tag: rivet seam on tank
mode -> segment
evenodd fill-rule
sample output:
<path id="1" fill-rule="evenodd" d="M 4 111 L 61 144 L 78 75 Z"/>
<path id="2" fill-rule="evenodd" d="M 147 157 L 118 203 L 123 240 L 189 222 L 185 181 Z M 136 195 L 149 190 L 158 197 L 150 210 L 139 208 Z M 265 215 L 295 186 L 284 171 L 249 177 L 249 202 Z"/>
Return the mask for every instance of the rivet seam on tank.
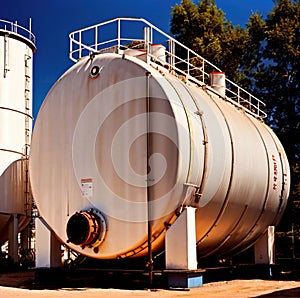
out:
<path id="1" fill-rule="evenodd" d="M 103 66 L 101 67 L 97 65 L 95 65 L 91 68 L 90 72 L 90 76 L 92 79 L 96 79 L 100 74 L 100 73 L 103 68 Z"/>

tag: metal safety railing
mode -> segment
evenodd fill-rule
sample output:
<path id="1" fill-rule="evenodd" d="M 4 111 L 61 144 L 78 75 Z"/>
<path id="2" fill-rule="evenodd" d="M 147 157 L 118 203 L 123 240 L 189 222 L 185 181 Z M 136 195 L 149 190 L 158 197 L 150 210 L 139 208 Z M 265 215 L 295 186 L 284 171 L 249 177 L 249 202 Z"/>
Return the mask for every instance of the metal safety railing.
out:
<path id="1" fill-rule="evenodd" d="M 18 25 L 17 21 L 13 22 L 8 21 L 0 19 L 0 29 L 18 34 L 26 38 L 32 42 L 34 45 L 36 40 L 36 39 L 34 34 L 32 33 L 31 28 L 31 18 L 29 18 L 29 29 L 26 29 L 26 28 L 19 25 Z"/>
<path id="2" fill-rule="evenodd" d="M 88 55 L 109 52 L 113 52 L 123 54 L 126 49 L 139 49 L 145 51 L 148 57 L 161 64 L 170 71 L 183 76 L 188 80 L 200 85 L 210 85 L 210 80 L 209 75 L 213 72 L 223 72 L 219 68 L 167 34 L 144 19 L 138 18 L 117 18 L 74 31 L 69 34 L 69 58 L 75 62 Z M 238 107 L 258 118 L 264 118 L 267 116 L 263 109 L 265 105 L 263 102 L 235 83 L 225 78 L 226 99 Z M 153 55 L 150 50 L 150 45 L 161 44 L 165 49 L 163 57 L 158 57 Z"/>

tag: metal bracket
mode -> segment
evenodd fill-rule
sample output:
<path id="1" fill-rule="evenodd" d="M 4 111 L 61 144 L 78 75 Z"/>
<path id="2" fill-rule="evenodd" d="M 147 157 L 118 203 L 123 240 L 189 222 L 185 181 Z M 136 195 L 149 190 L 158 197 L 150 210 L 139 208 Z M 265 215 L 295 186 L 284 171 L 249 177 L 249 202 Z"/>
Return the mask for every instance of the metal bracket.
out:
<path id="1" fill-rule="evenodd" d="M 194 202 L 197 203 L 199 202 L 203 194 L 199 192 L 200 190 L 200 186 L 186 182 L 186 183 L 183 184 L 188 187 L 192 187 L 195 188 L 195 192 L 194 195 L 195 199 Z"/>

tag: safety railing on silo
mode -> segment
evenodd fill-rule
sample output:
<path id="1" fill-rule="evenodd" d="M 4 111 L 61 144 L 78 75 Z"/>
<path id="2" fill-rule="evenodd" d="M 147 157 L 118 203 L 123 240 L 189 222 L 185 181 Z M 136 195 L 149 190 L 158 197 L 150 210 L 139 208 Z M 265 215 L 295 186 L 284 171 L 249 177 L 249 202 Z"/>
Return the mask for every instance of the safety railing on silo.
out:
<path id="1" fill-rule="evenodd" d="M 210 62 L 147 21 L 139 18 L 117 18 L 74 31 L 69 34 L 69 45 L 70 49 L 69 54 L 70 59 L 75 62 L 88 55 L 108 52 L 112 52 L 122 54 L 127 49 L 138 49 L 145 51 L 148 57 L 156 62 L 161 64 L 170 71 L 183 76 L 188 80 L 202 86 L 209 85 L 209 75 L 213 72 L 221 72 L 223 71 Z M 260 118 L 265 118 L 267 115 L 262 109 L 266 106 L 262 101 L 235 83 L 226 78 L 226 97 L 225 99 L 254 116 Z M 152 55 L 149 49 L 152 44 L 159 44 L 165 47 L 164 60 L 156 56 Z"/>
<path id="2" fill-rule="evenodd" d="M 35 44 L 36 40 L 35 36 L 32 32 L 31 27 L 31 17 L 29 20 L 29 29 L 24 28 L 26 27 L 21 26 L 16 22 L 18 21 L 13 22 L 5 20 L 0 19 L 0 30 L 2 30 L 15 33 L 16 34 L 18 34 L 24 37 L 30 41 L 34 44 Z"/>

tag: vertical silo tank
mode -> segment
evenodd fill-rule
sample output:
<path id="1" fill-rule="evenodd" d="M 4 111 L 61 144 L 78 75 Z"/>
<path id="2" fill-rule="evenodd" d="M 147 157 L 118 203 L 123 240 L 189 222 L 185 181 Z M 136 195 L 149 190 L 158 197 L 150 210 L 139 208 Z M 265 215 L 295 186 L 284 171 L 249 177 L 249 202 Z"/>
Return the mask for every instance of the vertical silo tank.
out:
<path id="1" fill-rule="evenodd" d="M 31 213 L 31 202 L 29 198 L 28 167 L 28 161 L 32 127 L 32 85 L 33 55 L 36 49 L 35 44 L 35 38 L 31 31 L 31 19 L 29 29 L 23 27 L 14 22 L 0 20 L 0 119 L 1 123 L 0 128 L 0 244 L 8 240 L 8 228 L 13 216 L 18 220 L 19 231 L 21 230 L 28 224 Z"/>
<path id="2" fill-rule="evenodd" d="M 196 207 L 197 245 L 199 256 L 228 254 L 242 250 L 251 245 L 264 234 L 269 225 L 276 225 L 281 217 L 287 202 L 290 181 L 289 166 L 284 150 L 278 139 L 262 119 L 265 115 L 260 109 L 261 101 L 232 83 L 237 89 L 226 90 L 226 96 L 210 87 L 205 76 L 209 70 L 222 72 L 200 56 L 196 56 L 207 69 L 197 68 L 187 59 L 176 57 L 176 50 L 180 45 L 189 58 L 195 57 L 195 53 L 163 33 L 145 20 L 137 19 L 117 19 L 71 33 L 71 58 L 77 61 L 56 83 L 49 92 L 38 114 L 32 141 L 30 161 L 30 175 L 33 193 L 40 215 L 61 241 L 74 250 L 93 258 L 108 259 L 142 256 L 147 254 L 149 239 L 155 252 L 163 249 L 165 232 L 177 219 L 184 206 Z M 130 43 L 120 25 L 123 21 L 141 22 L 145 34 Z M 159 60 L 151 50 L 155 33 L 159 33 L 170 42 L 165 46 L 167 59 Z M 118 44 L 107 48 L 109 42 L 100 39 L 102 26 L 118 23 L 117 38 L 106 38 Z M 85 31 L 96 38 L 87 46 L 81 44 Z M 251 100 L 243 102 L 242 93 L 250 96 Z M 130 51 L 126 48 L 132 45 L 135 51 Z M 131 29 L 128 36 L 133 34 Z"/>

